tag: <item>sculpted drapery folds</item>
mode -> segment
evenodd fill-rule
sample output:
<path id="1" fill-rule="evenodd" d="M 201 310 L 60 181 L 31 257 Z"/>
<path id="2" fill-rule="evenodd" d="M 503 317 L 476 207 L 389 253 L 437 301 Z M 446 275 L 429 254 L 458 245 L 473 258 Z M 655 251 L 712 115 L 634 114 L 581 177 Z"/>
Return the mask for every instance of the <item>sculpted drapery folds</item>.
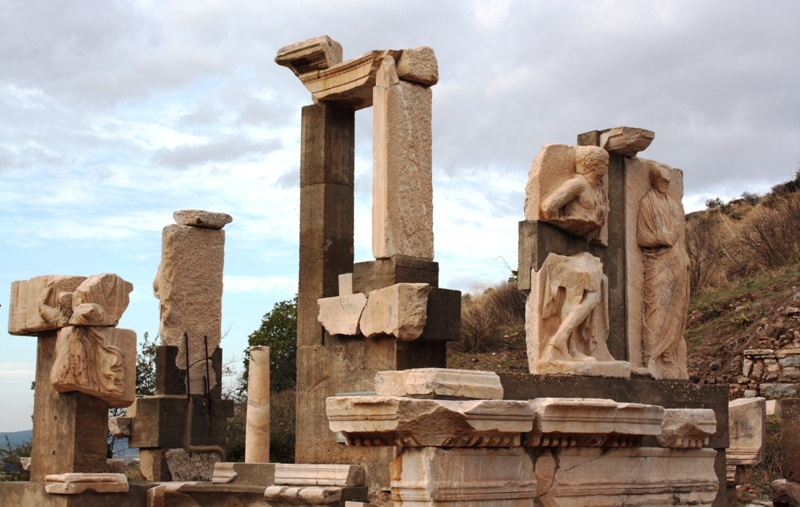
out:
<path id="1" fill-rule="evenodd" d="M 683 336 L 689 300 L 688 256 L 682 242 L 683 214 L 678 204 L 667 194 L 671 180 L 670 170 L 652 161 L 649 168 L 651 187 L 640 201 L 637 223 L 637 242 L 644 255 L 644 292 L 643 343 L 644 361 L 654 378 L 688 378 L 686 367 L 686 346 Z"/>
<path id="2" fill-rule="evenodd" d="M 95 395 L 101 394 L 122 397 L 124 392 L 123 352 L 117 347 L 107 343 L 101 328 L 82 326 L 63 328 L 59 333 L 56 346 L 57 355 L 51 371 L 51 381 L 60 393 L 76 390 Z"/>

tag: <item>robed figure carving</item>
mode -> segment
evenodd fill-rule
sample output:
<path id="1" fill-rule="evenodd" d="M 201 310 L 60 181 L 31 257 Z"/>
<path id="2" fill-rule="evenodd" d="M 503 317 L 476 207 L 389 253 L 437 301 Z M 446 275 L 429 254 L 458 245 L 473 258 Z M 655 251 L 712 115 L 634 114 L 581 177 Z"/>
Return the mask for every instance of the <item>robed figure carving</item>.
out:
<path id="1" fill-rule="evenodd" d="M 643 345 L 644 361 L 653 377 L 658 379 L 669 378 L 689 378 L 686 366 L 686 344 L 683 338 L 690 293 L 688 272 L 689 260 L 683 243 L 684 218 L 679 204 L 668 195 L 671 178 L 670 169 L 650 161 L 649 172 L 651 187 L 640 201 L 637 223 L 637 242 L 644 256 L 643 319 Z"/>

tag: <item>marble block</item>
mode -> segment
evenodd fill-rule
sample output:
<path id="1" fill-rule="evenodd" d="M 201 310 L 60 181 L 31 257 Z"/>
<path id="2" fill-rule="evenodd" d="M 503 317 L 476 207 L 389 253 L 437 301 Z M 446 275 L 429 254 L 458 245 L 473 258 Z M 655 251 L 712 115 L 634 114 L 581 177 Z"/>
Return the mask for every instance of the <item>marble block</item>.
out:
<path id="1" fill-rule="evenodd" d="M 378 259 L 401 255 L 430 260 L 434 259 L 432 164 L 432 94 L 430 88 L 411 82 L 398 80 L 393 58 L 386 57 L 377 75 L 374 91 L 373 148 L 373 160 L 372 249 L 374 257 Z"/>
<path id="2" fill-rule="evenodd" d="M 221 338 L 221 325 L 225 231 L 214 229 L 173 224 L 165 227 L 162 234 L 162 253 L 161 262 L 153 285 L 155 295 L 160 301 L 160 335 L 162 345 L 178 346 L 179 350 L 175 365 L 182 370 L 186 369 L 186 344 L 184 333 L 188 336 L 191 394 L 205 394 L 206 361 L 208 361 L 209 379 L 209 391 L 216 386 L 216 372 L 213 364 L 206 356 L 205 337 L 209 357 L 219 345 Z"/>
<path id="3" fill-rule="evenodd" d="M 116 326 L 129 303 L 129 295 L 134 286 L 117 275 L 107 273 L 89 277 L 78 286 L 72 296 L 72 315 L 69 322 L 73 326 Z"/>
<path id="4" fill-rule="evenodd" d="M 135 400 L 136 366 L 136 334 L 133 330 L 107 327 L 71 326 L 60 329 L 58 334 L 55 348 L 56 357 L 50 372 L 50 380 L 55 390 L 62 393 L 79 391 L 104 400 L 112 407 L 122 408 L 130 406 Z"/>
<path id="5" fill-rule="evenodd" d="M 366 295 L 361 293 L 344 295 L 327 298 L 318 299 L 319 309 L 319 313 L 318 320 L 330 335 L 343 335 L 354 336 L 359 334 L 360 330 L 360 321 L 363 313 L 368 301 Z"/>
<path id="6" fill-rule="evenodd" d="M 45 479 L 45 491 L 50 494 L 69 495 L 77 495 L 85 492 L 104 493 L 115 493 L 128 492 L 129 488 L 127 478 L 124 474 L 112 473 L 65 473 L 67 474 L 47 475 Z"/>
<path id="7" fill-rule="evenodd" d="M 338 275 L 338 295 L 341 296 L 352 295 L 354 291 L 353 290 L 353 273 L 346 273 Z"/>
<path id="8" fill-rule="evenodd" d="M 331 431 L 343 433 L 348 445 L 365 446 L 392 446 L 487 447 L 519 446 L 521 434 L 531 430 L 533 411 L 528 401 L 485 400 L 465 401 L 420 399 L 397 397 L 369 396 L 339 396 L 326 398 L 326 409 Z"/>
<path id="9" fill-rule="evenodd" d="M 524 445 L 535 447 L 561 447 L 565 446 L 604 447 L 631 446 L 640 445 L 644 436 L 653 436 L 661 434 L 664 410 L 661 406 L 630 403 L 620 403 L 605 399 L 577 398 L 537 398 L 530 402 L 534 412 L 532 431 L 525 436 Z"/>
<path id="10" fill-rule="evenodd" d="M 407 370 L 379 372 L 375 378 L 375 390 L 379 396 L 390 396 L 428 398 L 441 398 L 495 399 L 499 400 L 503 398 L 503 388 L 498 375 L 493 372 L 437 368 L 421 368 Z"/>
<path id="11" fill-rule="evenodd" d="M 413 48 L 403 50 L 402 54 L 397 62 L 396 68 L 399 79 L 406 81 L 411 81 L 426 86 L 434 86 L 439 80 L 438 63 L 433 49 L 426 46 L 420 46 Z"/>
<path id="12" fill-rule="evenodd" d="M 656 438 L 661 447 L 678 448 L 700 448 L 708 446 L 710 437 L 716 433 L 717 426 L 715 412 L 711 409 L 665 409 L 661 435 Z"/>
<path id="13" fill-rule="evenodd" d="M 44 275 L 25 280 L 12 282 L 9 309 L 8 333 L 12 335 L 36 335 L 41 332 L 54 330 L 67 326 L 72 315 L 72 298 L 74 291 L 87 277 L 79 276 Z"/>
<path id="14" fill-rule="evenodd" d="M 650 145 L 654 138 L 654 132 L 649 130 L 639 128 L 627 127 L 616 127 L 600 133 L 599 146 L 608 151 L 630 157 L 635 157 L 637 153 L 643 151 Z"/>
<path id="15" fill-rule="evenodd" d="M 322 35 L 285 46 L 279 49 L 275 61 L 279 65 L 284 66 L 292 70 L 297 77 L 311 72 L 324 70 L 342 62 L 343 51 L 341 44 L 326 35 Z"/>
<path id="16" fill-rule="evenodd" d="M 276 464 L 274 483 L 278 485 L 307 486 L 329 486 L 350 487 L 363 486 L 365 482 L 365 472 L 360 466 L 354 465 L 322 464 Z"/>
<path id="17" fill-rule="evenodd" d="M 405 506 L 409 507 L 434 506 L 463 507 L 474 506 L 529 507 L 533 505 L 537 485 L 530 456 L 521 448 L 458 448 L 446 449 L 431 447 L 415 448 L 406 446 L 390 464 L 392 500 L 397 507 Z"/>
<path id="18" fill-rule="evenodd" d="M 400 340 L 407 341 L 415 340 L 421 336 L 427 321 L 427 308 L 430 285 L 422 283 L 402 283 L 370 292 L 368 298 L 366 306 L 361 314 L 360 327 L 361 333 L 369 338 L 379 335 L 390 335 Z"/>
<path id="19" fill-rule="evenodd" d="M 610 449 L 577 447 L 567 447 L 553 450 L 555 457 L 547 452 L 537 457 L 534 467 L 537 472 L 539 497 L 541 505 L 563 507 L 594 507 L 711 506 L 717 495 L 719 483 L 714 467 L 717 451 L 712 449 L 697 449 L 685 450 L 643 447 Z"/>
<path id="20" fill-rule="evenodd" d="M 729 433 L 730 443 L 726 453 L 726 460 L 729 465 L 755 465 L 763 462 L 765 456 L 766 412 L 766 402 L 765 398 L 741 398 L 729 402 L 728 416 L 729 420 Z"/>
<path id="21" fill-rule="evenodd" d="M 227 224 L 232 222 L 233 218 L 229 214 L 216 212 L 212 212 L 200 210 L 180 210 L 172 213 L 176 224 L 189 226 L 202 227 L 214 229 L 221 229 Z"/>

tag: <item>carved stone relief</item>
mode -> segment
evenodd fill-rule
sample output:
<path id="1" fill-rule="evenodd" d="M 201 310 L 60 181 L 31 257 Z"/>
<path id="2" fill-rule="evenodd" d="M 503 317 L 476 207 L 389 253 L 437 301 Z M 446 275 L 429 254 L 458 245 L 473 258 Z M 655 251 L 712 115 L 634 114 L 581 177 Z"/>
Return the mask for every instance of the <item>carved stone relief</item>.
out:
<path id="1" fill-rule="evenodd" d="M 608 152 L 601 148 L 593 146 L 569 146 L 557 144 L 549 144 L 542 149 L 532 163 L 526 188 L 525 219 L 531 221 L 541 221 L 550 223 L 591 242 L 604 245 L 608 245 L 608 228 L 606 224 L 609 208 L 607 193 L 607 180 L 606 176 L 609 158 Z"/>
<path id="2" fill-rule="evenodd" d="M 538 272 L 532 271 L 532 289 L 526 305 L 526 330 L 530 373 L 567 373 L 583 375 L 626 377 L 630 375 L 630 363 L 614 360 L 608 350 L 606 343 L 608 336 L 607 278 L 603 273 L 601 261 L 586 251 L 569 257 L 550 253 Z"/>
<path id="3" fill-rule="evenodd" d="M 682 172 L 657 162 L 643 159 L 629 159 L 628 164 L 626 190 L 631 200 L 636 199 L 637 205 L 630 208 L 627 226 L 631 229 L 628 238 L 628 281 L 629 347 L 631 360 L 639 372 L 648 373 L 657 379 L 688 379 L 686 363 L 686 345 L 683 338 L 689 301 L 688 255 L 685 250 L 684 213 L 681 203 L 682 191 Z"/>

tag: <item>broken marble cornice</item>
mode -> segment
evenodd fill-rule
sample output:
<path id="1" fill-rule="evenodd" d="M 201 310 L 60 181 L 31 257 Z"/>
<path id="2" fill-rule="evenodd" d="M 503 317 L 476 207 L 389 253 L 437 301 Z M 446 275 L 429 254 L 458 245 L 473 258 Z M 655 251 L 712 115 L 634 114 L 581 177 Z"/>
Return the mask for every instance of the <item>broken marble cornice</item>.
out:
<path id="1" fill-rule="evenodd" d="M 355 465 L 317 464 L 276 464 L 274 483 L 278 485 L 305 486 L 328 486 L 351 487 L 363 486 L 365 482 L 365 474 L 362 467 Z"/>
<path id="2" fill-rule="evenodd" d="M 656 439 L 661 447 L 678 448 L 701 448 L 707 446 L 710 438 L 716 431 L 716 417 L 713 409 L 665 409 L 661 433 Z"/>
<path id="3" fill-rule="evenodd" d="M 530 402 L 534 411 L 533 430 L 525 436 L 524 445 L 534 447 L 557 447 L 570 446 L 593 447 L 627 447 L 640 445 L 644 436 L 661 434 L 664 409 L 660 406 L 629 403 L 620 403 L 604 399 L 563 398 L 538 398 Z"/>
<path id="4" fill-rule="evenodd" d="M 45 491 L 50 494 L 71 495 L 77 495 L 85 492 L 104 493 L 113 493 L 128 492 L 129 488 L 127 478 L 124 474 L 110 473 L 65 473 L 67 474 L 47 475 L 45 479 Z"/>
<path id="5" fill-rule="evenodd" d="M 487 400 L 463 401 L 418 399 L 399 397 L 369 396 L 327 397 L 326 404 L 330 430 L 343 433 L 348 445 L 363 446 L 395 446 L 484 447 L 507 447 L 520 445 L 521 434 L 531 430 L 533 411 L 529 401 Z"/>
<path id="6" fill-rule="evenodd" d="M 299 77 L 310 72 L 324 70 L 342 62 L 342 45 L 326 35 L 313 38 L 287 45 L 279 49 L 275 61 L 279 65 L 289 68 Z"/>
<path id="7" fill-rule="evenodd" d="M 392 396 L 426 398 L 447 398 L 490 399 L 501 400 L 503 396 L 503 388 L 498 375 L 494 372 L 437 368 L 421 368 L 408 370 L 379 372 L 375 378 L 375 390 L 379 396 Z"/>

